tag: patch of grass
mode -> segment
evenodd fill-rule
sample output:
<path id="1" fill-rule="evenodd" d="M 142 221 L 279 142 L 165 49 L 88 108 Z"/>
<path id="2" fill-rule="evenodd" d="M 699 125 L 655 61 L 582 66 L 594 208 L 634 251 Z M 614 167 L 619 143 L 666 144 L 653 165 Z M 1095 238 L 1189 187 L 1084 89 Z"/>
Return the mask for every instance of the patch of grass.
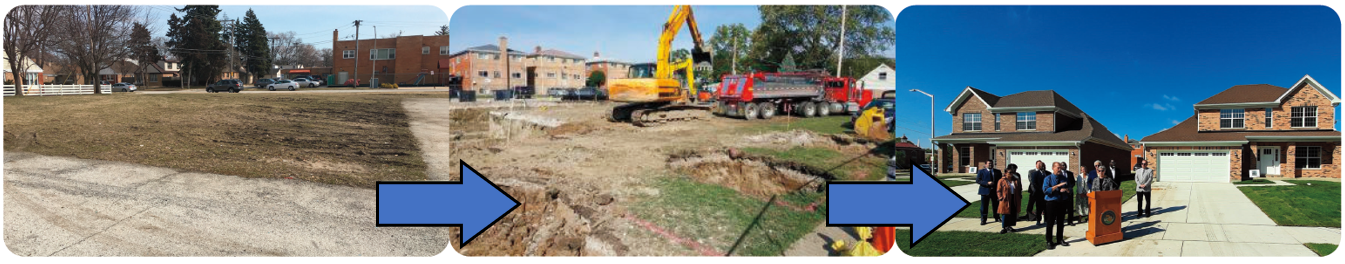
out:
<path id="1" fill-rule="evenodd" d="M 1269 180 L 1263 179 L 1252 179 L 1250 180 L 1246 180 L 1234 182 L 1232 183 L 1236 185 L 1255 184 L 1273 184 L 1274 182 Z"/>
<path id="2" fill-rule="evenodd" d="M 1323 257 L 1327 256 L 1333 253 L 1338 247 L 1338 245 L 1334 244 L 1305 243 L 1304 245 L 1320 256 Z"/>
<path id="3" fill-rule="evenodd" d="M 1136 182 L 1132 181 L 1123 181 L 1120 185 L 1120 189 L 1118 189 L 1123 191 L 1122 199 L 1122 203 L 1126 202 L 1134 196 L 1136 195 L 1137 186 L 1138 186 Z"/>
<path id="4" fill-rule="evenodd" d="M 1047 246 L 1041 235 L 1034 235 L 1014 233 L 1003 234 L 980 232 L 958 231 L 943 231 L 930 233 L 916 248 L 911 248 L 911 231 L 898 229 L 896 235 L 897 247 L 904 253 L 911 256 L 1031 256 L 1045 250 Z"/>
<path id="5" fill-rule="evenodd" d="M 808 118 L 802 118 L 791 116 L 778 116 L 769 120 L 744 120 L 744 122 L 751 122 L 751 124 L 742 128 L 743 130 L 751 132 L 759 132 L 786 131 L 798 129 L 806 130 L 824 134 L 839 134 L 851 131 L 849 126 L 850 116 L 842 115 L 835 116 Z"/>
<path id="6" fill-rule="evenodd" d="M 936 177 L 936 179 L 941 182 L 950 187 L 954 187 L 964 185 L 973 184 L 976 182 L 972 181 L 952 180 L 947 179 L 955 178 L 964 179 L 969 179 L 964 177 Z"/>
<path id="7" fill-rule="evenodd" d="M 1238 188 L 1264 212 L 1279 225 L 1298 226 L 1341 227 L 1341 183 L 1337 182 L 1297 180 L 1286 180 L 1285 182 L 1296 184 L 1292 186 L 1267 186 L 1243 188 Z"/>
<path id="8" fill-rule="evenodd" d="M 663 177 L 653 185 L 660 190 L 658 195 L 643 198 L 631 207 L 631 212 L 642 219 L 652 222 L 682 237 L 689 238 L 705 245 L 726 253 L 749 226 L 752 228 L 735 251 L 734 255 L 779 256 L 799 239 L 825 220 L 825 204 L 820 204 L 815 212 L 797 211 L 793 209 L 776 205 L 738 193 L 732 189 L 717 185 L 700 183 L 684 177 Z M 795 193 L 782 195 L 778 198 L 790 204 L 803 205 L 818 201 L 824 197 L 825 193 Z M 768 208 L 759 220 L 755 218 L 763 208 Z"/>
<path id="9" fill-rule="evenodd" d="M 740 149 L 748 154 L 772 157 L 776 159 L 798 162 L 813 167 L 825 170 L 843 180 L 881 180 L 886 176 L 887 166 L 887 160 L 881 157 L 867 154 L 856 157 L 847 156 L 835 150 L 815 147 L 795 147 L 784 150 L 766 148 L 748 147 Z"/>
<path id="10" fill-rule="evenodd" d="M 89 95 L 38 97 L 4 97 L 4 150 L 141 164 L 182 170 L 261 178 L 292 178 L 325 183 L 372 188 L 377 180 L 424 180 L 426 167 L 408 125 L 408 116 L 401 106 L 401 99 L 411 97 L 446 97 L 448 94 L 257 94 L 181 94 L 153 95 L 119 93 L 110 95 Z"/>

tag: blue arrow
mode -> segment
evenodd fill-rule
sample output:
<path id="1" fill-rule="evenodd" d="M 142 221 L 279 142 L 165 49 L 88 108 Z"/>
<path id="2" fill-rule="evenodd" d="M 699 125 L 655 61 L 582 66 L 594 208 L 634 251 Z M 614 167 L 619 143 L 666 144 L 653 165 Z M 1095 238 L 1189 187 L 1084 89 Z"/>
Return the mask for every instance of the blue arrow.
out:
<path id="1" fill-rule="evenodd" d="M 518 201 L 506 193 L 492 182 L 479 175 L 475 169 L 460 160 L 462 181 L 377 181 L 377 227 L 396 226 L 414 226 L 427 227 L 455 226 L 462 228 L 462 245 L 466 245 L 484 231 L 520 205 Z"/>
<path id="2" fill-rule="evenodd" d="M 827 226 L 909 226 L 912 230 L 912 248 L 934 230 L 943 225 L 955 214 L 970 205 L 968 201 L 918 167 L 912 165 L 912 182 L 872 181 L 828 181 L 827 202 Z"/>

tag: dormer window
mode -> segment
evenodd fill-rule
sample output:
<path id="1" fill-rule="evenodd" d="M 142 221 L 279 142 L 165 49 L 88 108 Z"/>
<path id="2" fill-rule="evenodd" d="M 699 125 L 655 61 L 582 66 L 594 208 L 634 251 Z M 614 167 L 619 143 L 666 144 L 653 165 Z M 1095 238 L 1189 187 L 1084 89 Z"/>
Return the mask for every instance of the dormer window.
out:
<path id="1" fill-rule="evenodd" d="M 1220 109 L 1220 129 L 1240 129 L 1245 128 L 1245 117 L 1243 109 Z"/>

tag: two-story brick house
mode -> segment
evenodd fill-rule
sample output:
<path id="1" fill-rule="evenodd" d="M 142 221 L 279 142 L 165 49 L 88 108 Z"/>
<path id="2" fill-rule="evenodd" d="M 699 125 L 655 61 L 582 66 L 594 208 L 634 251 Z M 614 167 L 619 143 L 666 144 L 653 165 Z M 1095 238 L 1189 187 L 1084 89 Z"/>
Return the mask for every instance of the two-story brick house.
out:
<path id="1" fill-rule="evenodd" d="M 944 110 L 953 115 L 953 133 L 933 138 L 940 151 L 951 151 L 939 156 L 952 158 L 942 161 L 938 169 L 942 173 L 973 173 L 967 169 L 987 160 L 995 160 L 996 168 L 1003 170 L 1009 164 L 1017 164 L 1022 174 L 1031 169 L 1038 160 L 1045 162 L 1049 167 L 1052 162 L 1068 162 L 1070 170 L 1079 171 L 1080 166 L 1091 167 L 1092 161 L 1099 160 L 1106 162 L 1115 160 L 1118 167 L 1129 168 L 1129 154 L 1132 148 L 1095 119 L 1090 117 L 1076 106 L 1052 90 L 1026 91 L 1001 97 L 972 87 L 968 87 Z"/>
<path id="2" fill-rule="evenodd" d="M 1231 87 L 1194 105 L 1194 115 L 1172 127 L 1141 139 L 1145 146 L 1145 158 L 1152 161 L 1159 181 L 1188 182 L 1226 182 L 1248 179 L 1253 171 L 1263 176 L 1286 177 L 1340 178 L 1341 132 L 1335 129 L 1335 107 L 1341 102 L 1337 96 L 1310 77 L 1305 75 L 1289 89 L 1267 84 L 1241 85 Z"/>

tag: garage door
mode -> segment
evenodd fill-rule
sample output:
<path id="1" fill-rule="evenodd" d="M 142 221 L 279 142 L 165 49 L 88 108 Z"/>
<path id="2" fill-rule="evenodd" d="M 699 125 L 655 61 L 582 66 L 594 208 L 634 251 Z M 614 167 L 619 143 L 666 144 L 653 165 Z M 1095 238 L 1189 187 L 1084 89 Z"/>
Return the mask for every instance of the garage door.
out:
<path id="1" fill-rule="evenodd" d="M 1160 152 L 1158 159 L 1158 180 L 1166 182 L 1230 182 L 1230 160 L 1228 151 L 1175 151 L 1171 152 Z"/>
<path id="2" fill-rule="evenodd" d="M 1010 164 L 1017 164 L 1019 168 L 1019 173 L 1024 174 L 1035 167 L 1035 161 L 1040 160 L 1045 163 L 1048 170 L 1053 162 L 1069 162 L 1069 157 L 1068 150 L 1060 149 L 1062 150 L 1037 150 L 1017 151 L 1019 150 L 1008 151 L 1008 155 L 1007 159 Z"/>

